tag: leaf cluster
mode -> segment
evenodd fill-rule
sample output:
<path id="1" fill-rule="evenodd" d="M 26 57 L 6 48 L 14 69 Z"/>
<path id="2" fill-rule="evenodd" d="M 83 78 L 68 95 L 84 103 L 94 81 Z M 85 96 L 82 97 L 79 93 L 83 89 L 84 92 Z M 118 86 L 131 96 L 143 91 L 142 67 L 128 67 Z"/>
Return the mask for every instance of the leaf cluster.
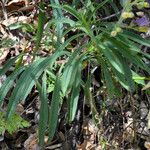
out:
<path id="1" fill-rule="evenodd" d="M 10 134 L 12 134 L 18 131 L 19 129 L 29 127 L 30 125 L 30 123 L 22 118 L 21 116 L 17 114 L 13 114 L 7 121 L 5 115 L 5 113 L 4 112 L 0 112 L 0 134 L 2 134 L 6 131 Z"/>

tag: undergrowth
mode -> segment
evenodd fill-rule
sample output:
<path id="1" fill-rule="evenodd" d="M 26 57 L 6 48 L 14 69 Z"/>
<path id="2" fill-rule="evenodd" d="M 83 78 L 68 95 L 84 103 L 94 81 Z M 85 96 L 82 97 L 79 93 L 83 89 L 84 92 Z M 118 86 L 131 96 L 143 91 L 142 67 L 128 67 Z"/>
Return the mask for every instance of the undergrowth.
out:
<path id="1" fill-rule="evenodd" d="M 149 54 L 140 49 L 140 45 L 150 47 L 150 41 L 143 38 L 139 35 L 139 26 L 133 23 L 136 12 L 132 11 L 135 6 L 137 10 L 149 7 L 149 4 L 143 0 L 125 1 L 123 0 L 119 3 L 112 0 L 106 0 L 97 2 L 90 0 L 86 0 L 83 4 L 82 2 L 74 1 L 70 5 L 64 2 L 61 3 L 57 0 L 51 0 L 48 4 L 43 1 L 39 2 L 38 27 L 24 25 L 16 26 L 16 28 L 23 28 L 23 31 L 31 30 L 32 32 L 37 31 L 35 35 L 33 35 L 32 41 L 34 44 L 32 51 L 27 47 L 23 50 L 21 54 L 9 60 L 0 71 L 0 75 L 5 74 L 8 70 L 13 68 L 13 72 L 7 77 L 7 79 L 0 89 L 0 103 L 2 104 L 4 99 L 9 91 L 11 90 L 6 117 L 9 118 L 14 114 L 17 104 L 22 101 L 25 101 L 34 86 L 38 88 L 41 104 L 40 109 L 39 132 L 39 142 L 40 146 L 44 146 L 44 137 L 46 132 L 49 137 L 49 142 L 51 142 L 57 129 L 59 113 L 63 104 L 67 99 L 67 117 L 65 118 L 67 123 L 71 123 L 74 121 L 78 107 L 79 98 L 81 93 L 83 93 L 87 104 L 91 107 L 92 115 L 96 122 L 100 119 L 100 114 L 97 110 L 93 97 L 95 91 L 91 89 L 93 82 L 95 68 L 99 67 L 101 72 L 98 76 L 102 86 L 100 84 L 97 91 L 103 90 L 106 99 L 110 99 L 123 96 L 120 89 L 124 88 L 131 93 L 135 92 L 138 83 L 145 85 L 146 76 L 140 74 L 141 69 L 150 74 L 150 69 L 146 63 L 144 62 L 150 58 Z M 30 56 L 31 60 L 29 63 L 23 59 L 27 52 Z M 45 50 L 48 54 L 43 57 L 39 55 L 42 50 Z M 49 18 L 47 11 L 51 7 L 53 15 Z M 16 131 L 12 126 L 12 131 L 10 129 L 10 127 L 6 127 L 9 132 Z M 18 117 L 19 121 L 19 128 L 22 124 L 21 121 Z M 50 100 L 48 99 L 48 95 L 52 95 Z M 83 75 L 85 70 L 87 70 L 87 74 Z M 16 83 L 12 91 L 12 89 L 14 82 Z M 12 25 L 11 26 L 10 30 L 13 30 Z"/>

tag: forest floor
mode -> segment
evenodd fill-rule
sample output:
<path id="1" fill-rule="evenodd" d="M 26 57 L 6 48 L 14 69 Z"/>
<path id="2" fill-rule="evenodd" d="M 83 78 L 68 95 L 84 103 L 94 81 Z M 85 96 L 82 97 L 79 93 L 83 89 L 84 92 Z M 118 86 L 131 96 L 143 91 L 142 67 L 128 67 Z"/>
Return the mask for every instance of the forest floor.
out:
<path id="1" fill-rule="evenodd" d="M 147 126 L 150 104 L 150 99 L 149 95 L 143 91 L 140 91 L 140 86 L 136 93 L 132 94 L 122 89 L 123 97 L 121 98 L 115 98 L 112 100 L 104 100 L 102 93 L 96 93 L 95 96 L 96 106 L 101 115 L 96 124 L 93 122 L 93 118 L 90 109 L 87 104 L 83 107 L 79 105 L 77 112 L 77 116 L 75 120 L 72 124 L 66 124 L 63 119 L 65 115 L 67 107 L 64 105 L 60 112 L 59 119 L 59 123 L 57 132 L 50 145 L 47 141 L 48 136 L 45 136 L 46 149 L 53 150 L 51 149 L 60 150 L 69 150 L 74 148 L 74 145 L 77 145 L 77 150 L 125 150 L 150 150 L 150 131 Z M 27 0 L 11 0 L 6 3 L 0 3 L 0 38 L 1 42 L 0 53 L 0 65 L 2 68 L 6 61 L 21 53 L 23 51 L 28 51 L 27 55 L 24 57 L 24 61 L 28 63 L 31 59 L 30 54 L 34 45 L 34 43 L 30 42 L 35 31 L 30 24 L 37 26 L 37 1 L 33 1 L 29 3 Z M 33 89 L 31 94 L 28 97 L 26 101 L 21 103 L 17 106 L 16 113 L 23 117 L 23 118 L 29 122 L 29 127 L 19 129 L 12 134 L 10 134 L 6 129 L 0 136 L 0 149 L 5 150 L 21 150 L 25 149 L 30 150 L 38 150 L 38 132 L 39 110 L 40 105 L 38 93 L 36 89 Z M 5 76 L 0 77 L 0 84 L 2 84 L 11 72 L 11 71 Z M 3 105 L 3 110 L 6 110 L 9 95 L 8 95 Z M 45 51 L 41 51 L 39 55 L 44 56 L 49 55 L 49 52 Z M 98 83 L 93 78 L 93 85 L 96 89 L 99 87 Z M 18 41 L 15 45 L 11 39 Z M 80 100 L 82 101 L 83 97 L 81 93 Z M 24 26 L 19 24 L 20 22 L 25 24 Z M 82 115 L 81 117 L 80 112 Z"/>

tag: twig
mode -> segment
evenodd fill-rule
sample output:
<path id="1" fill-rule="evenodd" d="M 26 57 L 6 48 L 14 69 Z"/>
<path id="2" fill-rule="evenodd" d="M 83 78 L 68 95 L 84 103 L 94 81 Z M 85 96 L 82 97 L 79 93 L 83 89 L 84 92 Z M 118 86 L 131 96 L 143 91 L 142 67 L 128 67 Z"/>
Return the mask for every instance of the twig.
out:
<path id="1" fill-rule="evenodd" d="M 120 11 L 116 13 L 106 17 L 105 17 L 100 20 L 107 20 L 111 18 L 115 17 L 121 13 L 121 11 Z"/>
<path id="2" fill-rule="evenodd" d="M 5 5 L 5 2 L 2 0 L 0 1 L 1 3 L 3 15 L 6 21 L 8 18 L 7 13 Z"/>

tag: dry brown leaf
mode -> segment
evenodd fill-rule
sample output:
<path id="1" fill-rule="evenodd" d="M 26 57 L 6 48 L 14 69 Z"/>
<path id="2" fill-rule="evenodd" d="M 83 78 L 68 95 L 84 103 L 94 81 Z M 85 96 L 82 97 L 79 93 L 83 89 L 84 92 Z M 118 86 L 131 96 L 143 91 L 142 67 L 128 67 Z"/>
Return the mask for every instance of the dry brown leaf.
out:
<path id="1" fill-rule="evenodd" d="M 11 0 L 7 5 L 7 6 L 14 5 L 19 5 L 17 6 L 21 5 L 25 5 L 25 0 Z"/>
<path id="2" fill-rule="evenodd" d="M 7 13 L 10 13 L 16 11 L 23 12 L 24 11 L 29 12 L 33 10 L 35 6 L 35 4 L 33 5 L 29 5 L 29 0 L 14 0 L 10 1 L 7 5 L 2 7 L 1 5 L 0 8 L 0 17 L 5 16 L 4 14 L 5 12 L 7 16 Z M 4 7 L 6 8 L 3 8 Z"/>
<path id="3" fill-rule="evenodd" d="M 28 150 L 39 150 L 38 141 L 38 137 L 36 133 L 35 134 L 31 134 L 28 139 L 24 142 L 24 148 Z"/>
<path id="4" fill-rule="evenodd" d="M 126 120 L 127 118 L 127 123 L 124 123 L 123 125 L 124 133 L 123 131 L 123 136 L 124 140 L 130 141 L 134 139 L 135 131 L 134 133 L 133 126 L 133 118 L 130 116 L 132 116 L 132 112 L 128 111 L 127 113 L 126 111 L 127 116 Z"/>
<path id="5" fill-rule="evenodd" d="M 24 12 L 24 11 L 28 12 L 34 10 L 35 6 L 36 5 L 27 5 L 29 6 L 21 7 L 18 11 Z"/>
<path id="6" fill-rule="evenodd" d="M 2 24 L 6 26 L 6 27 L 14 23 L 20 22 L 23 23 L 30 23 L 31 22 L 31 18 L 26 16 L 22 16 L 14 17 L 12 16 L 8 19 L 3 21 Z"/>
<path id="7" fill-rule="evenodd" d="M 35 134 L 31 134 L 28 139 L 24 142 L 24 148 L 27 150 L 40 150 L 40 148 L 38 144 L 38 136 L 36 132 Z M 45 136 L 44 138 L 44 142 L 47 143 L 48 143 L 48 136 Z"/>
<path id="8" fill-rule="evenodd" d="M 85 139 L 83 143 L 82 144 L 77 146 L 77 149 L 80 150 L 90 150 L 94 149 L 93 150 L 97 148 L 95 147 L 99 147 L 95 144 L 94 143 L 96 139 L 96 137 L 98 130 L 98 129 L 92 120 L 88 119 L 86 120 L 85 120 L 83 129 L 84 131 L 84 139 Z"/>
<path id="9" fill-rule="evenodd" d="M 24 107 L 20 104 L 18 104 L 16 108 L 16 113 L 21 114 L 24 112 Z"/>
<path id="10" fill-rule="evenodd" d="M 13 4 L 14 5 L 28 5 L 29 3 L 29 1 L 27 0 L 11 0 L 8 4 L 8 6 Z"/>
<path id="11" fill-rule="evenodd" d="M 145 148 L 147 148 L 147 150 L 150 150 L 150 142 L 147 142 L 147 140 L 144 144 Z"/>
<path id="12" fill-rule="evenodd" d="M 0 24 L 0 31 L 2 35 L 3 35 L 7 34 L 8 36 L 7 31 L 6 33 L 6 28 L 1 22 Z"/>
<path id="13" fill-rule="evenodd" d="M 150 88 L 150 80 L 142 89 L 142 90 L 146 90 Z"/>
<path id="14" fill-rule="evenodd" d="M 20 8 L 25 6 L 25 0 L 14 0 L 10 1 L 7 5 L 6 8 L 8 12 L 15 11 L 19 10 Z"/>
<path id="15" fill-rule="evenodd" d="M 66 139 L 65 140 L 65 135 L 61 132 L 58 133 L 61 140 L 62 141 L 64 142 Z"/>
<path id="16" fill-rule="evenodd" d="M 46 149 L 53 150 L 60 149 L 58 148 L 62 147 L 62 144 L 60 142 L 59 144 L 55 144 L 50 146 L 47 146 Z"/>

